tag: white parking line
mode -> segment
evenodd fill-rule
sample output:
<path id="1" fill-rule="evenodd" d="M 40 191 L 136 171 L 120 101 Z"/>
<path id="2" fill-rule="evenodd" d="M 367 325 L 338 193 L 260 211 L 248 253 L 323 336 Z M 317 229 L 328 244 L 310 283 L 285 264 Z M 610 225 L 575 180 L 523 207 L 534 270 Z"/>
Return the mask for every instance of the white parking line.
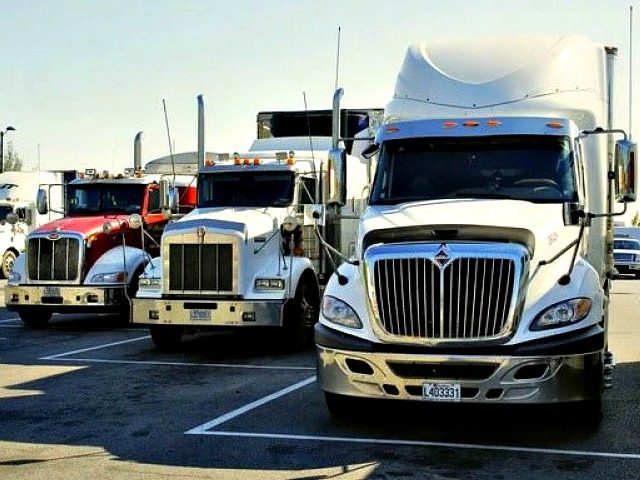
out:
<path id="1" fill-rule="evenodd" d="M 208 430 L 218 426 L 228 421 L 265 404 L 299 389 L 316 381 L 316 377 L 313 376 L 283 389 L 273 393 L 214 419 L 209 422 L 196 427 L 184 433 L 187 434 L 209 434 Z"/>
<path id="2" fill-rule="evenodd" d="M 39 360 L 55 360 L 68 356 L 80 353 L 111 347 L 134 342 L 144 340 L 151 338 L 150 335 L 145 335 L 147 336 L 138 337 L 131 339 L 95 346 L 63 353 L 48 356 L 44 357 L 40 357 Z"/>
<path id="3" fill-rule="evenodd" d="M 303 441 L 335 442 L 367 444 L 379 444 L 403 446 L 413 446 L 458 449 L 500 451 L 507 452 L 563 455 L 640 460 L 640 453 L 622 453 L 576 450 L 570 450 L 492 445 L 458 443 L 395 439 L 375 438 L 347 437 L 312 435 L 237 432 L 229 431 L 211 431 L 194 429 L 185 433 L 193 434 L 253 438 L 276 439 Z"/>
<path id="4" fill-rule="evenodd" d="M 10 323 L 18 321 L 22 321 L 21 320 L 19 317 L 15 317 L 13 318 L 12 318 L 0 320 L 0 324 Z"/>
<path id="5" fill-rule="evenodd" d="M 380 438 L 352 437 L 267 433 L 259 433 L 232 431 L 219 431 L 211 430 L 224 423 L 240 416 L 265 404 L 289 394 L 316 381 L 316 377 L 314 376 L 273 393 L 218 417 L 208 422 L 188 430 L 184 434 L 193 435 L 202 435 L 286 440 L 370 444 L 429 447 L 471 450 L 482 450 L 521 453 L 549 454 L 556 455 L 627 459 L 640 460 L 640 453 L 623 453 L 580 450 L 570 450 L 543 448 L 460 443 Z"/>

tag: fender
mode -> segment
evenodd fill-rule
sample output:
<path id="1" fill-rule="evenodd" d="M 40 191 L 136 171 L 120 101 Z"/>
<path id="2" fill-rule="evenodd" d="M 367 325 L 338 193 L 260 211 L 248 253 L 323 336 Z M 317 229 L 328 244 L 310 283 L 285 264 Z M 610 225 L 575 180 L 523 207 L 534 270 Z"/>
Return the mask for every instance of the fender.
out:
<path id="1" fill-rule="evenodd" d="M 138 268 L 144 265 L 148 262 L 149 258 L 148 254 L 143 250 L 138 248 L 126 246 L 117 246 L 104 253 L 95 263 L 91 268 L 86 276 L 84 284 L 89 285 L 99 285 L 107 283 L 111 284 L 116 283 L 128 283 L 128 280 L 132 279 L 134 274 Z M 117 273 L 118 272 L 126 272 L 127 276 L 125 281 L 103 281 L 94 278 L 98 275 Z"/>
<path id="2" fill-rule="evenodd" d="M 12 274 L 8 280 L 6 284 L 15 285 L 22 284 L 26 283 L 26 254 L 21 254 L 17 256 L 15 261 Z"/>
<path id="3" fill-rule="evenodd" d="M 285 295 L 286 299 L 293 298 L 295 295 L 298 284 L 303 273 L 307 270 L 313 272 L 315 278 L 315 270 L 310 260 L 305 257 L 295 257 L 288 257 L 287 266 L 289 268 L 289 272 L 287 276 L 287 287 Z"/>

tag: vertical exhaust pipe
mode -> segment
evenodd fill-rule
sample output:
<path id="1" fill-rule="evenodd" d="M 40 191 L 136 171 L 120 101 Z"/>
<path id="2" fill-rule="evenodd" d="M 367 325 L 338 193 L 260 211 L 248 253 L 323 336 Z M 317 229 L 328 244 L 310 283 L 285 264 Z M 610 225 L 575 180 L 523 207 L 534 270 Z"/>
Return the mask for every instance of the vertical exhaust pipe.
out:
<path id="1" fill-rule="evenodd" d="M 197 153 L 198 169 L 205 164 L 205 138 L 204 115 L 204 104 L 203 95 L 198 95 L 197 99 L 198 105 L 198 140 Z"/>
<path id="2" fill-rule="evenodd" d="M 143 133 L 144 132 L 140 131 L 136 135 L 134 141 L 134 159 L 133 163 L 134 171 L 141 170 L 142 166 L 141 155 L 141 141 Z"/>
<path id="3" fill-rule="evenodd" d="M 344 93 L 343 88 L 338 88 L 334 94 L 333 100 L 332 121 L 332 148 L 334 149 L 338 148 L 339 144 L 341 130 L 340 132 L 340 101 Z"/>

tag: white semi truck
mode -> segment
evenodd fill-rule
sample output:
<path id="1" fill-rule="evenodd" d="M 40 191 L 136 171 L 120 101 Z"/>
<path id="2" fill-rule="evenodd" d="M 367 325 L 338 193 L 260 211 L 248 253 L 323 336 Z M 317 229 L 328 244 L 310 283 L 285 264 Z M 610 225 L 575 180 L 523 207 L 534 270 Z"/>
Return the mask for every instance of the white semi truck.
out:
<path id="1" fill-rule="evenodd" d="M 61 213 L 52 212 L 42 215 L 37 211 L 36 204 L 37 193 L 41 185 L 59 185 L 59 188 L 52 188 L 52 201 L 56 206 L 58 211 L 62 209 L 64 195 L 62 184 L 75 176 L 75 172 L 35 171 L 37 172 L 10 171 L 0 173 L 0 253 L 2 260 L 0 272 L 3 278 L 7 278 L 11 272 L 16 258 L 25 248 L 26 237 L 32 230 L 50 221 L 62 217 Z"/>
<path id="2" fill-rule="evenodd" d="M 363 154 L 379 156 L 367 207 L 360 221 L 355 258 L 342 264 L 326 286 L 316 333 L 318 381 L 332 415 L 353 413 L 353 403 L 365 398 L 492 404 L 575 403 L 588 419 L 599 418 L 602 389 L 610 384 L 614 364 L 607 337 L 612 266 L 613 213 L 616 202 L 635 201 L 635 148 L 621 131 L 612 129 L 613 65 L 616 49 L 595 44 L 580 35 L 557 38 L 521 38 L 414 45 L 407 53 L 373 147 Z"/>
<path id="3" fill-rule="evenodd" d="M 321 288 L 329 276 L 333 259 L 323 254 L 315 234 L 316 221 L 311 214 L 320 211 L 324 220 L 321 230 L 330 243 L 338 250 L 353 250 L 358 219 L 362 210 L 371 175 L 369 161 L 349 154 L 349 177 L 345 186 L 349 201 L 341 205 L 336 204 L 332 181 L 335 164 L 326 156 L 332 141 L 337 145 L 337 133 L 332 140 L 331 131 L 338 132 L 342 118 L 329 110 L 305 112 L 264 112 L 258 116 L 259 137 L 247 153 L 221 156 L 209 162 L 200 154 L 201 167 L 198 176 L 198 206 L 194 211 L 167 227 L 162 235 L 161 256 L 150 261 L 140 279 L 138 292 L 133 301 L 133 323 L 149 325 L 153 342 L 159 348 L 172 348 L 180 341 L 185 331 L 215 327 L 252 328 L 279 328 L 288 345 L 313 345 L 313 327 L 317 320 Z M 343 115 L 347 125 L 353 125 L 352 130 L 367 132 L 370 111 L 351 111 Z M 204 123 L 203 102 L 199 97 L 199 153 L 204 149 Z M 352 150 L 362 149 L 368 142 L 353 142 Z"/>

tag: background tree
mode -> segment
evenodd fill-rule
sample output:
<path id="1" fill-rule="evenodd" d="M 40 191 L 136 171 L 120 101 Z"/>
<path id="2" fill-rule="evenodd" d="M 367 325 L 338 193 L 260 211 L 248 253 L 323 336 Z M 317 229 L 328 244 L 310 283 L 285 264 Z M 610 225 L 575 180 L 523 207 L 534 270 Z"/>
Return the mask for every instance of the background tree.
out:
<path id="1" fill-rule="evenodd" d="M 3 158 L 3 163 L 4 171 L 22 171 L 23 162 L 21 158 L 17 152 L 14 148 L 10 139 L 7 143 Z"/>

